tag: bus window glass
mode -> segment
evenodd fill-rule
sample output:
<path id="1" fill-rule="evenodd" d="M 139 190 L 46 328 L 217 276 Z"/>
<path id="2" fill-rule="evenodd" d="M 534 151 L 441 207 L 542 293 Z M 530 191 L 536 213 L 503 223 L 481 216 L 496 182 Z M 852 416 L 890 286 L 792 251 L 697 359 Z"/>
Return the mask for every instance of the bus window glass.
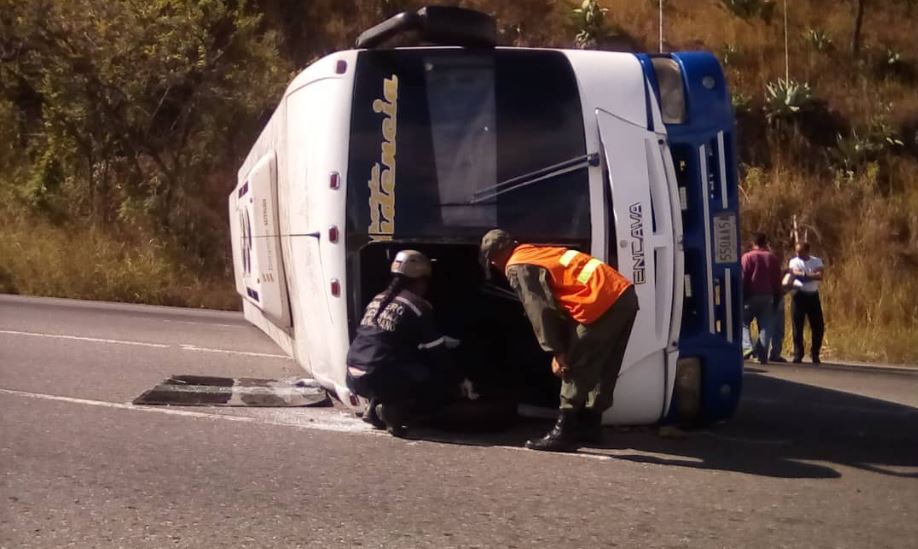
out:
<path id="1" fill-rule="evenodd" d="M 483 204 L 475 208 L 464 204 L 473 193 L 496 180 L 496 152 L 494 66 L 493 59 L 479 56 L 444 56 L 436 59 L 428 59 L 425 64 L 427 98 L 430 115 L 432 142 L 436 169 L 440 222 L 445 227 L 472 227 L 497 226 L 497 203 Z"/>
<path id="2" fill-rule="evenodd" d="M 357 63 L 351 124 L 348 176 L 348 245 L 358 247 L 373 239 L 425 239 L 475 241 L 487 230 L 499 225 L 523 240 L 588 244 L 590 233 L 588 178 L 587 169 L 567 173 L 482 201 L 473 201 L 475 193 L 504 181 L 586 154 L 583 121 L 576 80 L 567 59 L 558 52 L 497 50 L 482 52 L 455 49 L 362 51 Z"/>

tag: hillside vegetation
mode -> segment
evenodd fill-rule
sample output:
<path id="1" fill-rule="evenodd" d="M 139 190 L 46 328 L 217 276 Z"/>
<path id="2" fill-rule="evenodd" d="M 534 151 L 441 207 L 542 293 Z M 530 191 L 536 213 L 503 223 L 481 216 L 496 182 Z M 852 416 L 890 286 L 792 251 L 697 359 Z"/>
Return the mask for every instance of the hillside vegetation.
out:
<path id="1" fill-rule="evenodd" d="M 419 6 L 422 2 L 391 0 L 289 2 L 284 0 L 0 0 L 0 207 L 7 235 L 0 241 L 0 291 L 148 303 L 229 308 L 239 306 L 232 288 L 225 200 L 242 159 L 294 73 L 322 54 L 349 47 L 361 30 L 400 10 Z M 708 49 L 719 55 L 731 83 L 737 115 L 744 232 L 763 229 L 774 237 L 776 251 L 789 256 L 793 223 L 828 265 L 823 297 L 827 320 L 826 356 L 918 362 L 918 47 L 913 40 L 918 4 L 915 0 L 795 0 L 788 3 L 788 64 L 785 68 L 784 3 L 761 0 L 665 0 L 664 49 Z M 496 15 L 504 45 L 658 50 L 658 0 L 549 1 L 545 0 L 458 2 Z M 855 31 L 859 3 L 862 14 L 859 34 Z"/>

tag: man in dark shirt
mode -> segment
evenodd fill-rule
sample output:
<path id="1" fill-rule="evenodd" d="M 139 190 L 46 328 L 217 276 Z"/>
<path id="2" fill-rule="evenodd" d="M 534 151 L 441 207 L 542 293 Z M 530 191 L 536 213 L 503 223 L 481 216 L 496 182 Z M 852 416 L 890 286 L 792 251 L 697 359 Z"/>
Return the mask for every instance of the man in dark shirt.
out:
<path id="1" fill-rule="evenodd" d="M 436 328 L 431 304 L 423 297 L 429 286 L 431 266 L 427 257 L 417 251 L 403 250 L 398 253 L 391 267 L 393 278 L 388 288 L 373 299 L 366 309 L 348 353 L 346 361 L 348 370 L 346 380 L 349 390 L 371 401 L 364 418 L 378 428 L 385 426 L 392 435 L 405 436 L 408 416 L 420 408 L 424 411 L 430 411 L 430 407 L 443 403 L 458 386 L 459 380 L 445 350 L 458 345 L 458 341 L 443 335 Z"/>
<path id="2" fill-rule="evenodd" d="M 758 337 L 752 348 L 753 353 L 761 364 L 767 364 L 767 355 L 772 319 L 775 306 L 781 299 L 782 291 L 781 284 L 782 272 L 780 259 L 768 249 L 766 235 L 760 232 L 753 235 L 753 248 L 741 257 L 744 295 L 744 341 L 748 341 L 751 322 L 755 319 L 759 330 Z"/>

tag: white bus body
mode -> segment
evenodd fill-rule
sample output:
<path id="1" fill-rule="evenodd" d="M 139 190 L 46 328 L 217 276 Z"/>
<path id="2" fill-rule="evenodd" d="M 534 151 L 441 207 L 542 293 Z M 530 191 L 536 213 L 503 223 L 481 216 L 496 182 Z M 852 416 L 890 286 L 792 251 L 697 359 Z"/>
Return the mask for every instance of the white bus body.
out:
<path id="1" fill-rule="evenodd" d="M 406 248 L 439 241 L 428 234 L 399 234 L 417 209 L 401 211 L 400 192 L 412 170 L 411 143 L 398 141 L 404 126 L 408 129 L 410 77 L 373 79 L 372 91 L 356 79 L 368 49 L 338 52 L 313 63 L 293 80 L 238 173 L 238 185 L 228 197 L 236 287 L 243 300 L 244 316 L 273 339 L 299 365 L 345 403 L 357 404 L 345 385 L 345 360 L 354 324 L 368 296 L 383 289 L 369 286 L 357 267 L 358 246 Z M 579 98 L 583 146 L 589 162 L 576 168 L 588 191 L 588 244 L 590 253 L 610 263 L 635 282 L 640 305 L 611 408 L 604 417 L 605 424 L 647 424 L 662 420 L 669 412 L 676 375 L 685 280 L 679 186 L 661 113 L 640 58 L 632 53 L 496 48 L 481 56 L 546 55 L 569 65 Z M 503 106 L 498 96 L 495 108 L 468 122 L 479 130 L 470 140 L 450 135 L 450 143 L 470 143 L 471 150 L 436 151 L 439 160 L 461 164 L 463 154 L 475 159 L 490 142 L 482 134 L 513 131 L 508 125 L 489 128 Z M 440 62 L 462 54 L 463 48 L 406 48 L 386 51 L 386 59 L 430 55 L 424 66 L 435 73 Z M 356 108 L 378 128 L 369 151 L 354 151 Z M 441 203 L 455 198 L 459 168 L 448 172 L 437 165 Z M 357 219 L 348 205 L 348 194 L 369 193 L 371 219 Z M 498 183 L 493 167 L 476 167 L 467 175 L 491 179 L 474 184 L 478 190 Z M 470 249 L 478 243 L 471 233 L 461 236 L 444 233 L 442 240 Z M 489 211 L 480 214 L 478 238 L 503 214 Z M 436 252 L 434 284 L 450 284 L 451 272 L 438 272 Z M 372 159 L 360 173 L 349 173 L 360 154 Z M 510 212 L 515 193 L 507 192 L 498 207 Z M 370 102 L 356 106 L 356 95 L 376 97 L 370 114 Z M 357 238 L 350 229 L 370 224 L 367 234 Z M 444 89 L 431 86 L 425 93 L 430 100 Z M 446 139 L 447 130 L 433 130 L 434 141 Z M 532 184 L 534 189 L 555 186 L 551 180 Z M 463 73 L 459 73 L 455 84 L 461 91 Z"/>

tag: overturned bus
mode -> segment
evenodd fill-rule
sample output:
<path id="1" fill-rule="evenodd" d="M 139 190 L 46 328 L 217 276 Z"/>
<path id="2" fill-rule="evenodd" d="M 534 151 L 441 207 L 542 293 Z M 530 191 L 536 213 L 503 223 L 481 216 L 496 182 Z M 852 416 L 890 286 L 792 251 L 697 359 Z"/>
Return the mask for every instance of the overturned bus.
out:
<path id="1" fill-rule="evenodd" d="M 729 418 L 738 403 L 742 375 L 737 187 L 731 102 L 721 68 L 710 53 L 694 52 L 655 55 L 591 51 L 494 47 L 494 21 L 482 14 L 456 8 L 428 8 L 394 17 L 361 35 L 355 50 L 337 52 L 312 64 L 293 80 L 238 173 L 238 184 L 229 197 L 235 284 L 243 300 L 245 317 L 266 333 L 316 379 L 346 403 L 360 406 L 345 384 L 345 356 L 366 303 L 387 284 L 389 263 L 400 248 L 419 249 L 434 261 L 432 303 L 443 332 L 461 340 L 459 363 L 484 397 L 512 399 L 525 411 L 557 406 L 558 384 L 520 306 L 499 277 L 486 278 L 477 256 L 481 235 L 493 227 L 506 229 L 522 242 L 561 245 L 585 251 L 607 262 L 633 281 L 641 303 L 611 407 L 602 419 L 608 424 L 645 424 L 674 419 L 708 422 Z M 406 30 L 435 46 L 386 48 L 379 45 Z"/>

